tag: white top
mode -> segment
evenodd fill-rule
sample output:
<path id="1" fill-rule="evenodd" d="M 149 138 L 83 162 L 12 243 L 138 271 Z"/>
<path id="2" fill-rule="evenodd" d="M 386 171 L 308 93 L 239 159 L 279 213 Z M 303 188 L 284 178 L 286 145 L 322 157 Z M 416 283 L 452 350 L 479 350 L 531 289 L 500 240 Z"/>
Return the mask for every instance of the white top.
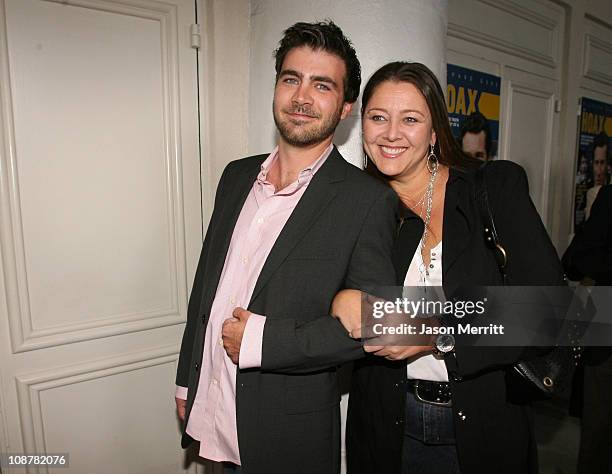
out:
<path id="1" fill-rule="evenodd" d="M 420 245 L 415 253 L 408 269 L 404 282 L 404 286 L 427 286 L 442 287 L 442 240 L 430 252 L 430 262 L 427 274 L 420 272 L 419 268 L 423 263 Z M 436 358 L 431 354 L 426 354 L 407 364 L 407 377 L 410 379 L 417 379 L 444 382 L 448 382 L 448 374 L 444 361 Z M 423 283 L 423 276 L 425 276 L 425 280 Z"/>

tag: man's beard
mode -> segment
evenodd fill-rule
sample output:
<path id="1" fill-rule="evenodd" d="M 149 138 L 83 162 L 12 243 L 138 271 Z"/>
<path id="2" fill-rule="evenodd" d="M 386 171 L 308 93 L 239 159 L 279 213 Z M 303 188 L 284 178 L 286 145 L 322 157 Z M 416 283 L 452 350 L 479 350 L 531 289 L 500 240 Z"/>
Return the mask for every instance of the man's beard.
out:
<path id="1" fill-rule="evenodd" d="M 280 135 L 289 145 L 297 147 L 308 147 L 320 143 L 333 134 L 337 126 L 341 119 L 342 110 L 342 106 L 333 114 L 331 115 L 318 126 L 311 125 L 309 128 L 307 124 L 297 125 L 289 119 L 283 120 L 277 115 L 276 108 L 273 103 L 273 114 L 275 123 Z M 320 118 L 320 115 L 308 107 L 300 105 L 281 110 L 285 113 L 299 113 L 315 118 Z"/>

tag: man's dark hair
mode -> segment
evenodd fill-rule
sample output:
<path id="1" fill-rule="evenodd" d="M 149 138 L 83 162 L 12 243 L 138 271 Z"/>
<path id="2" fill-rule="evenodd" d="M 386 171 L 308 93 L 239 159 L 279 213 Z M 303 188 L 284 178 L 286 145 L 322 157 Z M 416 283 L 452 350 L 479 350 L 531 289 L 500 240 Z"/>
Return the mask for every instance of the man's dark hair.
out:
<path id="1" fill-rule="evenodd" d="M 489 124 L 487 119 L 481 112 L 473 112 L 463 123 L 460 130 L 460 142 L 462 142 L 463 138 L 466 133 L 472 133 L 477 134 L 484 130 L 485 136 L 485 149 L 488 157 L 490 157 L 492 148 L 492 142 Z"/>
<path id="2" fill-rule="evenodd" d="M 609 139 L 606 133 L 602 131 L 594 137 L 593 148 L 594 149 L 600 147 L 607 147 L 608 145 Z"/>
<path id="3" fill-rule="evenodd" d="M 330 20 L 323 22 L 312 23 L 298 22 L 284 31 L 283 37 L 280 41 L 278 49 L 274 52 L 276 75 L 276 81 L 280 74 L 284 60 L 289 51 L 295 48 L 306 46 L 316 51 L 321 50 L 339 57 L 344 62 L 346 69 L 346 76 L 344 82 L 344 102 L 353 103 L 358 99 L 361 80 L 361 67 L 351 42 L 344 35 L 341 29 Z"/>

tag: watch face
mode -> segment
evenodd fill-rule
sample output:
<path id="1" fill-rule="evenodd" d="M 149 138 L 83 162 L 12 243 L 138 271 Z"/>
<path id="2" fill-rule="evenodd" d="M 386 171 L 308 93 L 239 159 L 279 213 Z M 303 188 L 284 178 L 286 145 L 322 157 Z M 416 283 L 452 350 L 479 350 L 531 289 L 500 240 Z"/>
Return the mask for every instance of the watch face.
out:
<path id="1" fill-rule="evenodd" d="M 453 350 L 455 345 L 455 340 L 453 336 L 446 334 L 447 335 L 439 335 L 436 340 L 436 347 L 439 351 L 443 353 L 447 353 Z"/>

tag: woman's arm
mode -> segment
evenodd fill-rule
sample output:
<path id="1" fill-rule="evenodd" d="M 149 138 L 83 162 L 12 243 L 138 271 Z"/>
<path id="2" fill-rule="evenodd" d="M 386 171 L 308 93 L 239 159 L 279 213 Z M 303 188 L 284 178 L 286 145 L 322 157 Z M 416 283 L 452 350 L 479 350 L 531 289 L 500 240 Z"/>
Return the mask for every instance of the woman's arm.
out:
<path id="1" fill-rule="evenodd" d="M 362 325 L 372 326 L 374 319 L 368 315 L 362 315 L 363 303 L 363 292 L 356 290 L 346 289 L 339 292 L 333 300 L 331 312 L 332 316 L 340 320 L 351 337 L 358 339 L 362 337 Z M 402 360 L 433 351 L 432 338 L 416 336 L 398 335 L 394 345 L 393 336 L 384 336 L 390 344 L 386 345 L 364 345 L 364 350 L 368 353 L 391 360 Z M 423 319 L 423 324 L 438 325 L 436 318 Z M 375 321 L 381 324 L 391 324 L 392 315 L 386 315 L 387 321 L 381 320 Z M 372 304 L 375 300 L 382 301 L 382 299 L 368 296 L 368 302 Z M 406 319 L 400 315 L 400 321 Z M 427 344 L 422 346 L 426 338 Z"/>
<path id="2" fill-rule="evenodd" d="M 508 284 L 515 286 L 553 286 L 564 285 L 563 272 L 558 256 L 538 213 L 530 197 L 527 176 L 522 167 L 510 161 L 492 162 L 487 168 L 485 174 L 488 194 L 495 223 L 500 239 L 508 255 L 507 272 Z M 542 348 L 528 347 L 465 347 L 458 343 L 453 357 L 447 357 L 447 367 L 452 376 L 467 376 L 505 366 L 511 366 L 520 360 L 536 356 L 542 352 Z M 475 235 L 480 236 L 481 232 L 477 231 Z"/>

